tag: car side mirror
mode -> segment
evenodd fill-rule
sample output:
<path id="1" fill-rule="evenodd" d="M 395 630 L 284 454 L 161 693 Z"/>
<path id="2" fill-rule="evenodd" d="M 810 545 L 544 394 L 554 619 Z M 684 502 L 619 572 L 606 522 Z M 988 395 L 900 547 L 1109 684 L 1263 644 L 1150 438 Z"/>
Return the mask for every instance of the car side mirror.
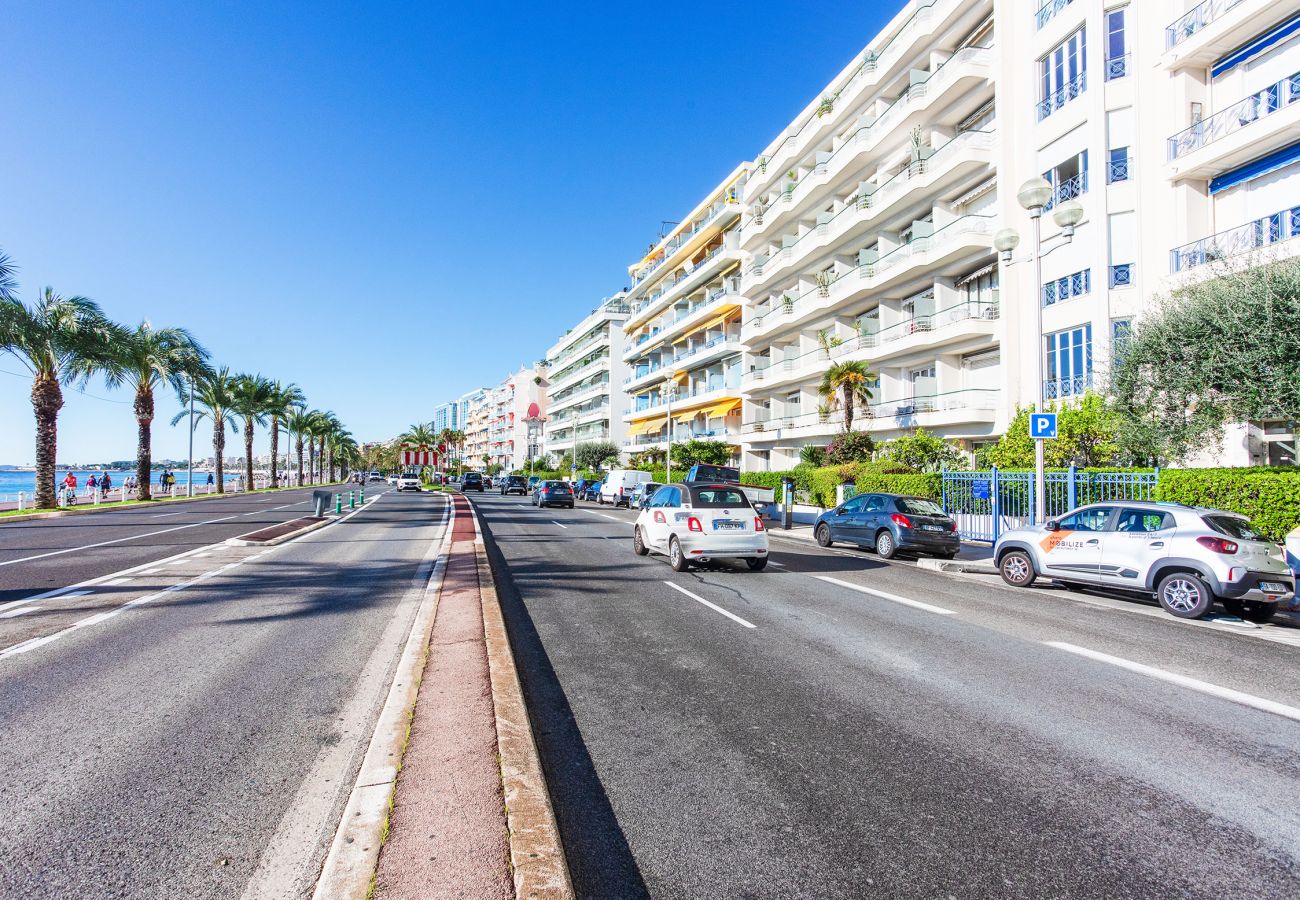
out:
<path id="1" fill-rule="evenodd" d="M 1045 523 L 1044 527 L 1046 531 L 1053 532 L 1060 530 L 1059 522 L 1053 520 L 1049 520 Z"/>

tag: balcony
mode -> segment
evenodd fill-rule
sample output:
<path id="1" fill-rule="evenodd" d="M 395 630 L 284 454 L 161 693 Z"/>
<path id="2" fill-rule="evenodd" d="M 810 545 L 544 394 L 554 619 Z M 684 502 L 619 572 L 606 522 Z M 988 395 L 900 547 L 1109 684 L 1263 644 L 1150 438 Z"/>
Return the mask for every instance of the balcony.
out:
<path id="1" fill-rule="evenodd" d="M 1171 274 L 1178 274 L 1219 261 L 1228 261 L 1243 254 L 1289 241 L 1300 235 L 1300 206 L 1296 206 L 1171 250 Z"/>
<path id="2" fill-rule="evenodd" d="M 725 197 L 717 200 L 712 204 L 688 227 L 674 236 L 657 249 L 659 256 L 633 275 L 633 293 L 641 285 L 646 283 L 652 274 L 674 257 L 677 252 L 692 243 L 704 230 L 725 220 L 731 215 L 739 215 L 739 208 L 735 199 Z"/>
<path id="3" fill-rule="evenodd" d="M 1078 97 L 1086 90 L 1087 74 L 1086 70 L 1078 73 L 1075 77 L 1047 96 L 1037 104 L 1037 121 L 1042 121 L 1068 103 Z"/>
<path id="4" fill-rule="evenodd" d="M 584 350 L 598 343 L 608 341 L 610 336 L 609 328 L 617 326 L 609 325 L 592 335 L 567 348 L 548 363 L 549 368 L 553 370 L 560 368 Z"/>
<path id="5" fill-rule="evenodd" d="M 608 369 L 610 364 L 610 358 L 608 354 L 599 354 L 588 360 L 576 365 L 564 372 L 552 377 L 548 390 L 554 395 L 559 393 L 569 386 L 591 375 L 597 370 Z"/>
<path id="6" fill-rule="evenodd" d="M 1081 396 L 1093 387 L 1094 378 L 1093 373 L 1089 371 L 1078 375 L 1046 379 L 1043 383 L 1043 400 L 1047 401 L 1077 397 Z"/>
<path id="7" fill-rule="evenodd" d="M 871 431 L 884 431 L 922 427 L 936 430 L 958 425 L 989 424 L 995 421 L 1001 406 L 1001 390 L 968 388 L 949 392 L 924 394 L 893 400 L 882 400 L 855 409 L 854 430 Z M 797 439 L 831 435 L 842 431 L 843 413 L 839 408 L 826 413 L 816 412 L 751 421 L 743 424 L 741 430 L 750 442 Z"/>
<path id="8" fill-rule="evenodd" d="M 1283 22 L 1300 8 L 1300 0 L 1205 0 L 1165 28 L 1166 51 L 1161 62 L 1168 69 L 1209 67 L 1219 58 L 1246 43 L 1274 24 Z"/>
<path id="9" fill-rule="evenodd" d="M 1047 0 L 1038 10 L 1035 16 L 1036 26 L 1037 30 L 1041 30 L 1053 17 L 1071 3 L 1073 0 Z"/>
<path id="10" fill-rule="evenodd" d="M 636 305 L 632 314 L 623 326 L 627 330 L 632 330 L 651 320 L 660 312 L 681 299 L 704 287 L 729 264 L 739 260 L 738 250 L 734 247 L 720 246 L 691 270 L 666 286 L 659 292 Z M 722 286 L 714 288 L 708 293 L 712 296 L 727 292 L 728 287 L 724 279 Z"/>
<path id="11" fill-rule="evenodd" d="M 721 383 L 715 382 L 697 386 L 687 391 L 678 391 L 673 398 L 672 405 L 676 412 L 684 413 L 695 407 L 705 406 L 712 402 L 719 402 L 739 395 L 740 389 L 737 383 L 727 383 L 724 379 Z M 668 401 L 661 396 L 643 404 L 636 404 L 632 410 L 623 417 L 627 420 L 635 420 L 647 418 L 655 414 L 666 413 L 668 409 Z"/>
<path id="12" fill-rule="evenodd" d="M 1168 155 L 1171 176 L 1180 179 L 1210 177 L 1279 149 L 1294 141 L 1300 120 L 1300 73 L 1296 73 L 1219 111 L 1168 139 Z"/>
<path id="13" fill-rule="evenodd" d="M 552 414 L 557 414 L 560 410 L 569 408 L 585 400 L 598 396 L 604 396 L 610 392 L 610 384 L 607 378 L 591 384 L 579 387 L 562 397 L 558 396 L 551 398 L 550 407 Z"/>
<path id="14" fill-rule="evenodd" d="M 698 325 L 707 318 L 706 313 L 715 315 L 720 313 L 725 307 L 738 305 L 738 298 L 724 289 L 717 289 L 705 300 L 678 312 L 647 334 L 640 335 L 624 355 L 624 359 L 630 361 L 642 356 L 656 344 L 663 342 L 690 330 L 694 326 Z"/>

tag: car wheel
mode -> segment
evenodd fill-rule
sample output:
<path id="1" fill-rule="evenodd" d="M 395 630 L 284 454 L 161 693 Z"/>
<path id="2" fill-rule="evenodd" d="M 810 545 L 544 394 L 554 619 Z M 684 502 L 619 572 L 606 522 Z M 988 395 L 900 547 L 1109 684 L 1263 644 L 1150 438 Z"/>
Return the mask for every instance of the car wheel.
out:
<path id="1" fill-rule="evenodd" d="M 938 558 L 946 560 L 954 560 L 957 554 L 956 552 L 944 552 L 937 554 Z"/>
<path id="2" fill-rule="evenodd" d="M 897 554 L 897 546 L 894 538 L 892 532 L 886 529 L 878 533 L 875 542 L 875 549 L 878 556 L 884 559 L 893 559 Z"/>
<path id="3" fill-rule="evenodd" d="M 823 523 L 817 526 L 815 530 L 815 538 L 818 545 L 822 547 L 831 547 L 833 543 L 831 531 L 827 524 Z"/>
<path id="4" fill-rule="evenodd" d="M 1281 605 L 1277 602 L 1255 601 L 1247 601 L 1245 605 L 1244 618 L 1258 624 L 1268 623 L 1274 616 Z"/>
<path id="5" fill-rule="evenodd" d="M 1213 596 L 1203 579 L 1197 574 L 1186 572 L 1177 572 L 1163 577 L 1157 588 L 1157 598 L 1161 606 L 1169 613 L 1180 618 L 1194 619 L 1203 617 L 1209 612 L 1213 604 Z"/>
<path id="6" fill-rule="evenodd" d="M 768 560 L 765 556 L 761 558 L 746 558 L 746 564 L 751 571 L 761 571 L 767 566 Z"/>
<path id="7" fill-rule="evenodd" d="M 636 527 L 634 531 L 634 552 L 639 556 L 646 556 L 650 550 L 645 546 L 640 528 Z"/>
<path id="8" fill-rule="evenodd" d="M 998 567 L 1004 582 L 1014 587 L 1028 587 L 1034 583 L 1036 576 L 1032 561 L 1026 552 L 1019 550 L 1012 550 L 1003 556 Z"/>
<path id="9" fill-rule="evenodd" d="M 669 557 L 670 564 L 674 571 L 679 572 L 683 572 L 688 570 L 690 565 L 684 554 L 676 537 L 670 538 Z"/>

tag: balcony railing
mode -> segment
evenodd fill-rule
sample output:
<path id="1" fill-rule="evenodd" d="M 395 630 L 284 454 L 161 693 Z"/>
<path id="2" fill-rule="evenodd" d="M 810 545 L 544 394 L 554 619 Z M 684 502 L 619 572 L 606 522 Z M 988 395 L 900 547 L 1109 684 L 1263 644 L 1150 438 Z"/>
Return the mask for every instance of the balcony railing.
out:
<path id="1" fill-rule="evenodd" d="M 1131 156 L 1126 152 L 1122 157 L 1117 156 L 1112 158 L 1108 161 L 1107 174 L 1107 183 L 1114 183 L 1128 181 L 1130 177 L 1132 162 Z"/>
<path id="2" fill-rule="evenodd" d="M 1239 4 L 1243 0 L 1206 0 L 1166 28 L 1166 49 L 1171 49 L 1211 23 L 1225 13 Z"/>
<path id="3" fill-rule="evenodd" d="M 1046 97 L 1037 104 L 1037 117 L 1040 122 L 1072 100 L 1078 97 L 1086 90 L 1086 70 L 1078 73 L 1074 78 Z"/>
<path id="4" fill-rule="evenodd" d="M 1240 130 L 1257 121 L 1300 99 L 1300 73 L 1295 73 L 1279 82 L 1269 86 L 1208 117 L 1168 139 L 1168 158 L 1172 161 Z"/>
<path id="5" fill-rule="evenodd" d="M 1130 62 L 1129 54 L 1124 54 L 1106 59 L 1105 64 L 1105 81 L 1111 81 L 1124 77 L 1129 74 Z"/>
<path id="6" fill-rule="evenodd" d="M 1171 272 L 1175 274 L 1300 236 L 1300 206 L 1296 206 L 1171 250 Z"/>
<path id="7" fill-rule="evenodd" d="M 738 341 L 738 337 L 725 334 L 721 334 L 704 342 L 704 343 L 695 347 L 684 350 L 674 355 L 674 363 L 679 363 L 695 356 L 703 354 L 716 347 L 729 341 Z"/>
<path id="8" fill-rule="evenodd" d="M 1093 387 L 1093 373 L 1090 371 L 1082 374 L 1051 379 L 1046 379 L 1043 383 L 1043 400 L 1049 400 L 1080 396 Z"/>
<path id="9" fill-rule="evenodd" d="M 1118 288 L 1129 287 L 1133 285 L 1134 265 L 1131 263 L 1117 264 L 1109 266 L 1109 287 L 1113 289 Z"/>
<path id="10" fill-rule="evenodd" d="M 1055 187 L 1053 195 L 1048 201 L 1045 209 L 1050 210 L 1058 203 L 1077 198 L 1087 191 L 1088 182 L 1086 169 L 1075 175 L 1060 181 Z"/>
<path id="11" fill-rule="evenodd" d="M 1059 12 L 1071 3 L 1073 0 L 1047 0 L 1038 10 L 1036 14 L 1036 27 L 1040 30 Z"/>
<path id="12" fill-rule="evenodd" d="M 1000 389 L 965 388 L 954 391 L 922 394 L 891 400 L 879 400 L 864 406 L 856 406 L 854 421 L 869 429 L 871 422 L 880 422 L 887 428 L 910 425 L 919 414 L 958 410 L 970 410 L 993 414 L 999 407 Z M 752 434 L 787 429 L 819 426 L 824 429 L 840 428 L 843 420 L 842 410 L 836 409 L 829 412 L 802 413 L 758 419 L 742 424 L 741 433 Z"/>
<path id="13" fill-rule="evenodd" d="M 679 249 L 691 240 L 698 232 L 707 227 L 722 215 L 730 207 L 736 208 L 736 201 L 729 196 L 717 200 L 696 219 L 689 228 L 681 232 L 665 244 L 660 257 L 635 275 L 633 281 L 634 286 L 643 282 Z"/>

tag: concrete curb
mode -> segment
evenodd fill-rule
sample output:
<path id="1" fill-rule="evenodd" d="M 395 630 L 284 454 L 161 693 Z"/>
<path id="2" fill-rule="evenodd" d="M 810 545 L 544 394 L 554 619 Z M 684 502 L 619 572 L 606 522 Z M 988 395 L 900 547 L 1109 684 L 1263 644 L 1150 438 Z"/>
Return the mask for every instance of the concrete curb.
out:
<path id="1" fill-rule="evenodd" d="M 441 546 L 376 727 L 346 805 L 340 825 L 329 850 L 313 895 L 318 900 L 360 900 L 368 896 L 372 879 L 376 871 L 391 801 L 407 737 L 411 712 L 415 703 L 451 546 L 456 514 L 454 504 L 449 504 L 449 513 Z"/>
<path id="2" fill-rule="evenodd" d="M 564 851 L 504 621 L 492 573 L 479 527 L 478 515 L 471 505 L 477 537 L 475 543 L 483 618 L 495 714 L 502 783 L 507 815 L 509 846 L 516 898 L 549 898 L 569 900 L 575 896 Z"/>
<path id="3" fill-rule="evenodd" d="M 917 567 L 947 573 L 993 575 L 998 575 L 998 569 L 992 562 L 980 561 L 945 560 L 923 557 L 917 560 Z"/>
<path id="4" fill-rule="evenodd" d="M 320 520 L 281 536 L 263 541 L 247 539 L 247 535 L 228 538 L 224 543 L 231 546 L 252 546 L 269 547 L 281 544 L 334 523 L 339 520 L 332 517 L 325 517 Z M 255 534 L 258 532 L 251 532 L 247 534 Z"/>

